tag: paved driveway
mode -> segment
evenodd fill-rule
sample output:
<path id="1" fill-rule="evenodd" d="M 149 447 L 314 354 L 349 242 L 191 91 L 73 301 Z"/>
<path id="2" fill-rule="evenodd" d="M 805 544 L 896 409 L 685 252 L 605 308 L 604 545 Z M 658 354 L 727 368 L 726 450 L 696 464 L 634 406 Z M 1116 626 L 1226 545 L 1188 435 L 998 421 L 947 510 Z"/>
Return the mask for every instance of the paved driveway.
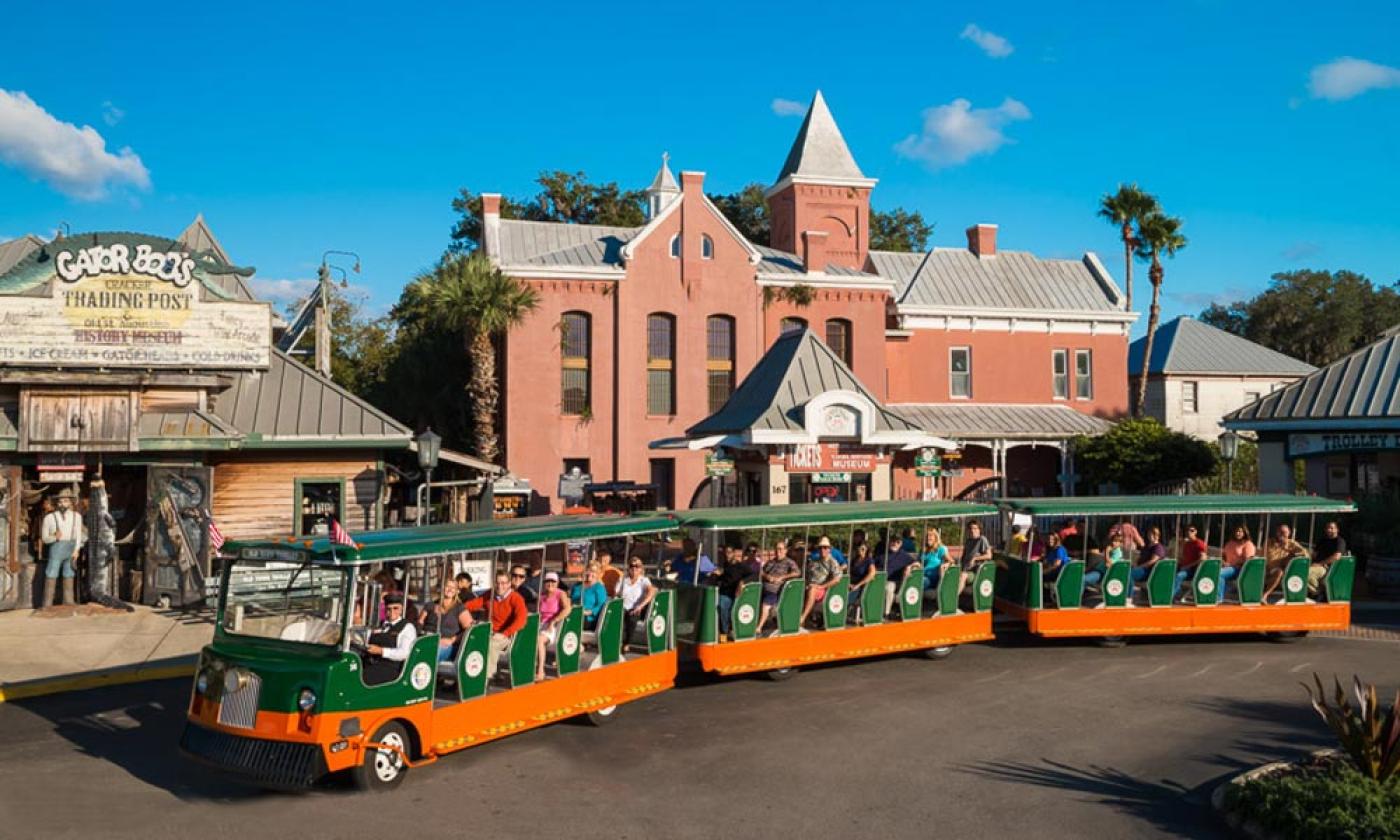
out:
<path id="1" fill-rule="evenodd" d="M 1307 706 L 1299 682 L 1314 672 L 1364 675 L 1393 691 L 1400 676 L 1400 645 L 1391 641 L 1318 637 L 1287 645 L 1240 639 L 1138 642 L 1118 650 L 1013 638 L 959 649 L 943 662 L 895 658 L 807 671 L 786 683 L 741 679 L 690 686 L 630 706 L 605 730 L 566 722 L 453 756 L 415 772 L 394 794 L 374 798 L 331 789 L 304 795 L 270 794 L 239 787 L 181 759 L 174 750 L 189 685 L 173 681 L 0 705 L 0 825 L 7 836 L 241 837 L 528 837 L 609 838 L 787 836 L 794 838 L 1071 837 L 1219 836 L 1217 826 L 1203 811 L 1213 785 L 1246 766 L 1326 745 L 1328 735 Z"/>

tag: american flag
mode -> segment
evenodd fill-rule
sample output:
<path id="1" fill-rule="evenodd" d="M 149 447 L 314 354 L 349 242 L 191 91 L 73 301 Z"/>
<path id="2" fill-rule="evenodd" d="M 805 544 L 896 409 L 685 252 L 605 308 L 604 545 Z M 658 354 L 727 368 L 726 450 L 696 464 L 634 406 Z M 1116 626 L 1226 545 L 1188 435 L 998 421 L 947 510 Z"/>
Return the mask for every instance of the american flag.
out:
<path id="1" fill-rule="evenodd" d="M 209 517 L 208 528 L 208 533 L 209 543 L 212 549 L 216 553 L 221 550 L 225 542 L 225 538 L 212 517 Z"/>
<path id="2" fill-rule="evenodd" d="M 355 547 L 355 543 L 349 534 L 337 520 L 333 518 L 330 521 L 330 538 L 332 543 L 351 547 Z"/>

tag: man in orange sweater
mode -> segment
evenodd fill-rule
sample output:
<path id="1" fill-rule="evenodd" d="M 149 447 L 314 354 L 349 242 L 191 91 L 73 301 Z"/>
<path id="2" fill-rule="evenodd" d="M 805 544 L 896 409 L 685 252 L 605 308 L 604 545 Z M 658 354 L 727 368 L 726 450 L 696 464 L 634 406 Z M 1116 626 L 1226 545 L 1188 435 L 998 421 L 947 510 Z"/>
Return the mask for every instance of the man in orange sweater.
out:
<path id="1" fill-rule="evenodd" d="M 512 638 L 527 623 L 528 609 L 522 596 L 512 588 L 509 574 L 505 571 L 498 571 L 495 577 L 494 589 L 492 593 L 479 596 L 465 603 L 468 614 L 484 610 L 488 611 L 493 633 L 488 648 L 487 679 L 493 678 L 496 673 L 500 655 L 509 645 Z"/>

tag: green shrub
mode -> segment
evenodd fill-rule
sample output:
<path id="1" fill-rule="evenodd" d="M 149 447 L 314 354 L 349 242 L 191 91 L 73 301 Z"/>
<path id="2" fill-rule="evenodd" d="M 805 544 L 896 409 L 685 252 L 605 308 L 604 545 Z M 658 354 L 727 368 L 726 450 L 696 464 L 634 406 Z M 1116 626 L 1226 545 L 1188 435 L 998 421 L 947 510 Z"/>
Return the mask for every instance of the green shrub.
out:
<path id="1" fill-rule="evenodd" d="M 1400 784 L 1375 782 L 1342 762 L 1329 767 L 1303 769 L 1293 774 L 1265 777 L 1232 787 L 1227 798 L 1229 806 L 1284 837 L 1302 840 L 1377 840 L 1381 838 L 1400 838 Z"/>

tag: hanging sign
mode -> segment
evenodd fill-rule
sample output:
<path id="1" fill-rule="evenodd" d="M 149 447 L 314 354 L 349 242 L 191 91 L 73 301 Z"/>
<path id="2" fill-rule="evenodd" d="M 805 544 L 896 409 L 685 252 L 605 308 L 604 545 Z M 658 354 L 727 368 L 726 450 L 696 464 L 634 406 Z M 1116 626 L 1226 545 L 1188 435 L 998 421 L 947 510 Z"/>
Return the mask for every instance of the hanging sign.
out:
<path id="1" fill-rule="evenodd" d="M 711 452 L 706 455 L 705 462 L 706 475 L 712 477 L 723 477 L 731 475 L 735 468 L 734 460 L 723 455 Z"/>
<path id="2" fill-rule="evenodd" d="M 812 481 L 815 483 L 849 483 L 852 479 L 852 475 L 848 472 L 819 472 L 812 474 Z"/>
<path id="3" fill-rule="evenodd" d="M 917 477 L 938 477 L 941 473 L 942 462 L 937 450 L 929 446 L 920 450 L 915 459 L 915 471 Z"/>

